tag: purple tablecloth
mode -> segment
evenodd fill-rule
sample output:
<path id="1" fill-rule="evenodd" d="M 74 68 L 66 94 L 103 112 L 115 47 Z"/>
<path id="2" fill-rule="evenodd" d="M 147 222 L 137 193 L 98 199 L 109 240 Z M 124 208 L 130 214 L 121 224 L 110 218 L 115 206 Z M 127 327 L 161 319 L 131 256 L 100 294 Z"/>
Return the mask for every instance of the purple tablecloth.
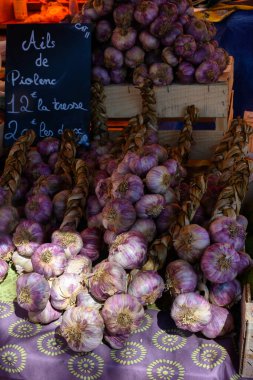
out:
<path id="1" fill-rule="evenodd" d="M 69 350 L 65 342 L 58 333 L 59 320 L 46 326 L 42 326 L 30 323 L 26 318 L 26 314 L 14 303 L 7 303 L 0 301 L 0 379 L 25 380 L 93 380 L 101 379 L 106 380 L 202 380 L 235 380 L 240 378 L 236 373 L 238 354 L 232 337 L 222 338 L 215 340 L 204 339 L 201 335 L 192 334 L 177 329 L 166 313 L 155 310 L 147 310 L 143 324 L 131 337 L 122 350 L 112 350 L 106 344 L 102 344 L 93 352 L 86 354 L 79 354 Z"/>

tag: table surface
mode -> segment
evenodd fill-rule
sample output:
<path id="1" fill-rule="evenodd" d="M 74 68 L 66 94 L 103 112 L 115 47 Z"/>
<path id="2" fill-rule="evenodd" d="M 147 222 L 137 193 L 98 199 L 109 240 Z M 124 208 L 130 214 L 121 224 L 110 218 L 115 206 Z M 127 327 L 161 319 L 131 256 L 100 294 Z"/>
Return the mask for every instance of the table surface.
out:
<path id="1" fill-rule="evenodd" d="M 123 348 L 119 350 L 110 349 L 106 344 L 102 344 L 93 352 L 87 354 L 72 352 L 58 332 L 60 322 L 57 321 L 45 326 L 31 323 L 27 320 L 27 314 L 16 303 L 0 301 L 0 380 L 27 380 L 89 380 L 106 379 L 135 380 L 235 380 L 240 379 L 236 372 L 238 355 L 236 348 L 234 336 L 212 340 L 204 338 L 199 334 L 195 334 L 177 329 L 174 323 L 169 317 L 169 313 L 156 310 L 147 310 L 143 324 L 129 339 Z"/>

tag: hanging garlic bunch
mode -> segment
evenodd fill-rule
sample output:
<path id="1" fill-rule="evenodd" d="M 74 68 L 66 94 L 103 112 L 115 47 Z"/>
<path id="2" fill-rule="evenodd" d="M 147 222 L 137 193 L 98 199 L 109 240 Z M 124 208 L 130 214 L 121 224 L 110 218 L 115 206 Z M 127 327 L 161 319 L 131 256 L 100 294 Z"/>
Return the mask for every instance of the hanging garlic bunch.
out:
<path id="1" fill-rule="evenodd" d="M 79 352 L 89 352 L 93 350 L 99 346 L 102 341 L 104 329 L 104 323 L 99 311 L 94 308 L 87 307 L 81 306 L 70 308 L 64 312 L 60 328 L 61 335 L 64 337 L 67 342 L 69 347 L 74 351 Z"/>
<path id="2" fill-rule="evenodd" d="M 109 297 L 113 295 L 126 292 L 127 288 L 127 275 L 123 267 L 119 263 L 115 262 L 102 261 L 94 267 L 92 274 L 89 278 L 89 289 L 93 297 L 99 301 L 105 301 Z"/>

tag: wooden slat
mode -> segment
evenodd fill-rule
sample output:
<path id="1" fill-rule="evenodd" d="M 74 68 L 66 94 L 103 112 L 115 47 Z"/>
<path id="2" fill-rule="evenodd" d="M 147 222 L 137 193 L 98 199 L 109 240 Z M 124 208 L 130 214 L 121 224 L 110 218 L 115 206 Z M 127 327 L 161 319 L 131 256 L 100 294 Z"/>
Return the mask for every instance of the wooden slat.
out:
<path id="1" fill-rule="evenodd" d="M 217 83 L 207 85 L 199 84 L 192 84 L 188 85 L 174 84 L 162 87 L 155 87 L 156 98 L 157 102 L 157 114 L 159 118 L 167 117 L 171 118 L 183 116 L 188 105 L 193 104 L 198 108 L 200 117 L 228 117 L 230 99 L 233 83 L 233 59 L 231 56 L 229 64 Z M 121 85 L 110 85 L 105 87 L 106 101 L 105 101 L 107 112 L 109 118 L 128 118 L 141 112 L 141 97 L 138 89 L 131 85 L 125 84 Z"/>

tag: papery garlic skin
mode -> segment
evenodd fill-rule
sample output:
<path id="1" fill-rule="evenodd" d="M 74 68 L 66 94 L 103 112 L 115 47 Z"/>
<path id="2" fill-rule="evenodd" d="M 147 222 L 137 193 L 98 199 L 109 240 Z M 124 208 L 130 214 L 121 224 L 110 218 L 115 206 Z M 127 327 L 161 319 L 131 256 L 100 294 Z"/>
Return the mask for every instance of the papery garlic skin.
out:
<path id="1" fill-rule="evenodd" d="M 197 274 L 191 265 L 191 264 L 184 260 L 179 259 L 169 263 L 166 268 L 165 279 L 166 277 L 166 287 L 170 292 L 174 296 L 176 296 L 183 293 L 187 293 L 194 292 L 197 286 L 198 278 Z"/>
<path id="2" fill-rule="evenodd" d="M 240 256 L 229 243 L 216 243 L 211 245 L 205 250 L 203 255 L 201 259 L 201 269 L 206 279 L 214 283 L 222 283 L 233 280 L 237 276 L 238 272 L 238 268 L 240 261 Z"/>
<path id="3" fill-rule="evenodd" d="M 144 153 L 147 154 L 154 154 L 157 158 L 159 164 L 165 162 L 168 158 L 168 153 L 165 147 L 164 147 L 159 144 L 152 144 L 148 145 L 145 145 L 143 148 Z"/>
<path id="4" fill-rule="evenodd" d="M 216 284 L 211 284 L 209 296 L 210 298 L 210 302 L 215 305 L 223 307 L 230 307 L 241 299 L 242 293 L 242 291 L 240 283 L 238 280 L 234 279 L 234 280 L 222 283 Z"/>
<path id="5" fill-rule="evenodd" d="M 62 313 L 54 309 L 51 304 L 50 301 L 48 301 L 45 308 L 41 311 L 35 312 L 31 312 L 33 311 L 28 312 L 28 320 L 34 323 L 48 324 L 54 321 L 59 319 L 61 317 Z"/>
<path id="6" fill-rule="evenodd" d="M 37 273 L 29 273 L 27 274 L 23 274 L 19 276 L 16 283 L 17 297 L 17 301 L 20 307 L 28 311 L 36 312 L 41 311 L 45 308 L 49 299 L 50 293 L 50 287 L 48 281 L 41 275 Z"/>
<path id="7" fill-rule="evenodd" d="M 235 219 L 230 217 L 222 216 L 216 219 L 210 224 L 209 229 L 210 236 L 212 242 L 217 243 L 229 243 L 234 249 L 238 251 L 243 250 L 245 243 L 246 236 L 246 232 L 245 227 L 241 224 Z"/>
<path id="8" fill-rule="evenodd" d="M 78 255 L 68 260 L 68 261 L 64 270 L 64 274 L 65 273 L 75 274 L 81 276 L 81 278 L 85 276 L 87 274 L 91 273 L 92 267 L 92 261 L 87 257 Z"/>
<path id="9" fill-rule="evenodd" d="M 40 224 L 31 220 L 22 220 L 18 225 L 13 235 L 13 241 L 20 255 L 30 258 L 36 249 L 43 243 L 44 237 L 44 233 L 42 228 Z"/>
<path id="10" fill-rule="evenodd" d="M 238 253 L 240 257 L 240 260 L 238 268 L 238 275 L 242 274 L 243 273 L 249 269 L 253 266 L 253 261 L 249 254 L 245 253 L 247 252 L 239 251 Z"/>
<path id="11" fill-rule="evenodd" d="M 83 306 L 91 308 L 95 308 L 95 309 L 99 310 L 102 308 L 103 304 L 94 299 L 88 291 L 88 289 L 83 289 L 77 294 L 76 301 L 76 306 Z"/>
<path id="12" fill-rule="evenodd" d="M 154 304 L 157 299 L 161 297 L 164 290 L 165 286 L 164 282 L 161 276 L 155 271 L 149 270 L 145 271 L 141 270 L 136 273 L 130 281 L 128 287 L 127 293 L 131 295 L 136 297 L 142 305 L 149 305 Z"/>
<path id="13" fill-rule="evenodd" d="M 49 222 L 50 219 L 52 214 L 53 205 L 51 200 L 49 196 L 44 194 L 39 194 L 39 193 L 30 197 L 27 202 L 25 206 L 25 214 L 27 219 L 32 220 L 38 223 L 45 223 Z"/>
<path id="14" fill-rule="evenodd" d="M 33 270 L 33 268 L 31 258 L 25 257 L 21 255 L 16 251 L 15 251 L 12 256 L 12 260 L 14 264 L 16 270 L 18 274 L 22 274 L 23 272 L 28 273 L 32 272 Z"/>
<path id="15" fill-rule="evenodd" d="M 125 270 L 124 270 L 122 266 L 115 262 L 102 261 L 94 267 L 92 275 L 89 278 L 89 290 L 93 297 L 99 301 L 104 301 L 112 295 L 121 293 L 126 292 L 127 288 L 127 274 Z"/>
<path id="16" fill-rule="evenodd" d="M 66 273 L 54 279 L 52 283 L 51 290 L 51 303 L 54 308 L 58 310 L 65 310 L 69 307 L 75 306 L 77 294 L 83 289 L 80 278 L 78 275 Z"/>
<path id="17" fill-rule="evenodd" d="M 15 247 L 13 243 L 10 235 L 6 234 L 0 234 L 0 259 L 7 261 L 9 261 L 12 257 L 14 250 L 15 252 Z"/>
<path id="18" fill-rule="evenodd" d="M 99 228 L 104 229 L 103 225 L 103 221 L 102 212 L 99 212 L 101 213 L 92 216 L 88 218 L 87 222 L 88 228 Z"/>
<path id="19" fill-rule="evenodd" d="M 108 229 L 117 233 L 121 233 L 127 231 L 134 223 L 136 219 L 136 213 L 135 209 L 129 200 L 125 199 L 115 199 L 108 202 L 105 206 L 102 211 L 102 221 L 104 228 Z"/>
<path id="20" fill-rule="evenodd" d="M 137 299 L 137 298 L 128 294 L 116 294 L 106 300 L 103 308 L 101 313 L 104 320 L 105 326 L 110 335 L 115 335 L 130 334 L 134 332 L 140 326 L 143 321 L 144 317 L 144 309 L 140 302 Z"/>
<path id="21" fill-rule="evenodd" d="M 146 194 L 135 204 L 135 208 L 137 216 L 137 217 L 145 219 L 146 218 L 156 218 L 159 216 L 163 209 L 165 205 L 165 200 L 163 196 L 159 194 Z"/>
<path id="22" fill-rule="evenodd" d="M 168 232 L 169 229 L 175 221 L 181 210 L 180 206 L 179 205 L 175 203 L 170 203 L 172 204 L 166 204 L 163 209 L 159 215 L 155 220 L 156 225 L 158 233 L 160 234 L 164 232 Z"/>
<path id="23" fill-rule="evenodd" d="M 34 271 L 40 274 L 45 276 L 47 279 L 55 277 L 61 275 L 63 272 L 67 263 L 67 259 L 63 248 L 56 244 L 50 243 L 44 243 L 36 249 L 31 258 Z"/>
<path id="24" fill-rule="evenodd" d="M 64 231 L 56 230 L 58 231 L 54 231 L 51 238 L 51 242 L 58 245 L 64 249 L 65 253 L 65 254 L 68 259 L 77 255 L 81 250 L 83 246 L 83 243 L 82 238 L 78 232 L 68 231 Z"/>
<path id="25" fill-rule="evenodd" d="M 60 328 L 61 334 L 67 342 L 69 347 L 74 351 L 79 352 L 89 352 L 95 349 L 101 344 L 103 336 L 104 327 L 104 323 L 99 311 L 93 308 L 78 306 L 80 307 L 70 308 L 64 312 Z"/>
<path id="26" fill-rule="evenodd" d="M 201 330 L 202 334 L 209 338 L 214 339 L 219 336 L 222 336 L 232 331 L 234 328 L 233 318 L 230 312 L 226 309 L 215 305 L 211 305 L 211 311 L 212 317 L 209 323 Z"/>
<path id="27" fill-rule="evenodd" d="M 92 261 L 94 261 L 98 259 L 100 255 L 102 247 L 102 240 L 101 231 L 99 228 L 95 227 L 89 227 L 81 231 L 80 235 L 82 239 L 83 243 L 83 247 L 80 251 L 80 255 L 88 257 Z"/>
<path id="28" fill-rule="evenodd" d="M 146 239 L 148 243 L 152 242 L 154 240 L 156 233 L 156 225 L 152 218 L 146 219 L 144 219 L 138 218 L 131 228 L 130 231 L 138 231 L 143 234 L 143 235 Z"/>
<path id="29" fill-rule="evenodd" d="M 139 155 L 135 153 L 132 153 L 131 157 L 129 160 L 129 167 L 132 173 L 136 174 L 136 175 L 141 177 L 145 176 L 150 169 L 158 164 L 158 160 L 156 156 L 153 154 L 145 154 Z"/>
<path id="30" fill-rule="evenodd" d="M 156 166 L 149 170 L 146 176 L 145 181 L 147 187 L 150 192 L 156 194 L 165 194 L 170 184 L 171 178 L 171 177 L 166 167 L 161 165 L 162 166 Z"/>
<path id="31" fill-rule="evenodd" d="M 109 344 L 111 348 L 115 349 L 119 349 L 123 348 L 130 335 L 131 334 L 117 334 L 113 335 L 109 334 L 105 329 L 104 336 L 104 340 Z"/>
<path id="32" fill-rule="evenodd" d="M 200 331 L 211 321 L 212 315 L 211 310 L 211 306 L 209 302 L 205 300 L 205 298 L 201 296 L 196 293 L 190 292 L 192 293 L 187 293 L 178 295 L 175 299 L 172 305 L 171 312 L 171 316 L 175 323 L 177 327 L 184 330 L 188 330 L 192 332 L 196 332 Z"/>
<path id="33" fill-rule="evenodd" d="M 208 232 L 202 227 L 196 224 L 190 224 L 182 227 L 180 230 L 179 234 L 175 237 L 173 242 L 175 250 L 180 258 L 189 262 L 189 263 L 193 263 L 200 259 L 204 251 L 210 244 L 210 240 Z"/>
<path id="34" fill-rule="evenodd" d="M 107 179 L 100 179 L 97 184 L 95 188 L 95 192 L 98 200 L 101 206 L 104 207 L 111 198 L 112 182 L 110 178 L 105 178 Z"/>
<path id="35" fill-rule="evenodd" d="M 14 231 L 19 221 L 19 216 L 16 208 L 13 207 L 8 205 L 4 205 L 0 207 L 0 221 L 1 219 L 0 228 L 0 233 L 7 234 L 9 234 Z"/>
<path id="36" fill-rule="evenodd" d="M 5 260 L 1 259 L 0 260 L 0 283 L 4 280 L 8 272 L 9 266 L 8 264 Z"/>
<path id="37" fill-rule="evenodd" d="M 109 230 L 105 230 L 103 237 L 105 243 L 109 245 L 111 245 L 115 240 L 118 235 L 114 232 Z"/>
<path id="38" fill-rule="evenodd" d="M 123 176 L 123 177 L 116 180 L 112 181 L 112 195 L 114 198 L 127 199 L 132 203 L 134 203 L 140 199 L 144 194 L 144 186 L 142 180 L 137 176 L 133 174 L 127 174 Z"/>
<path id="39" fill-rule="evenodd" d="M 113 244 L 110 246 L 108 260 L 111 262 L 116 262 L 121 265 L 125 269 L 137 269 L 141 267 L 145 262 L 147 258 L 147 242 L 144 236 L 140 232 L 136 231 L 128 231 L 130 232 L 123 233 L 117 236 L 117 237 Z"/>

